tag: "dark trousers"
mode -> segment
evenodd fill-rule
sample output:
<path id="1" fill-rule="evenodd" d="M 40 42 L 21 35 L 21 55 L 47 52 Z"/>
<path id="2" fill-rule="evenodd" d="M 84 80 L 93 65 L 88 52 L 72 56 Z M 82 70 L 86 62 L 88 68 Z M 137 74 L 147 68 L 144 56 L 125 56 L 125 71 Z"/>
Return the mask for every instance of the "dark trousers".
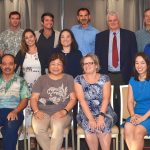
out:
<path id="1" fill-rule="evenodd" d="M 120 126 L 120 85 L 124 85 L 125 84 L 122 78 L 122 77 L 121 73 L 109 73 L 110 78 L 111 80 L 111 84 L 114 85 L 113 101 L 114 103 L 114 109 L 118 117 L 117 127 L 118 126 Z"/>
<path id="2" fill-rule="evenodd" d="M 8 121 L 7 116 L 12 110 L 13 109 L 6 108 L 2 108 L 4 109 L 0 109 L 0 126 L 2 126 L 1 131 L 3 138 L 3 150 L 16 150 L 16 146 L 18 137 L 18 130 L 21 125 L 22 125 L 24 117 L 22 112 L 18 113 L 18 120 Z"/>

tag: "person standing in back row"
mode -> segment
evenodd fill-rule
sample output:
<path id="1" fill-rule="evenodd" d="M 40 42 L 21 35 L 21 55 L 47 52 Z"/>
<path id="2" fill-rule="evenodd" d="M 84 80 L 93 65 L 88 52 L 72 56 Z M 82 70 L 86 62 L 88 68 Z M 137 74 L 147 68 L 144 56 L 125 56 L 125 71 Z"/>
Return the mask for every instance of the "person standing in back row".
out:
<path id="1" fill-rule="evenodd" d="M 4 54 L 11 54 L 15 56 L 19 50 L 20 49 L 22 33 L 23 33 L 23 29 L 20 28 L 20 23 L 21 17 L 20 13 L 16 11 L 13 11 L 9 13 L 9 29 L 8 29 L 4 31 L 0 34 L 0 56 L 2 56 Z"/>
<path id="2" fill-rule="evenodd" d="M 101 73 L 105 74 L 109 74 L 111 81 L 111 82 L 114 86 L 114 108 L 118 116 L 120 116 L 120 93 L 119 86 L 122 84 L 128 84 L 129 78 L 130 80 L 133 65 L 134 55 L 136 54 L 137 50 L 137 45 L 135 35 L 134 33 L 128 30 L 120 28 L 120 22 L 119 17 L 117 12 L 112 11 L 107 14 L 107 22 L 109 29 L 102 32 L 96 35 L 96 43 L 95 47 L 96 51 L 96 54 L 99 58 L 101 62 Z"/>
<path id="3" fill-rule="evenodd" d="M 44 67 L 47 68 L 48 68 L 48 62 L 49 58 L 52 54 L 53 48 L 55 48 L 56 47 L 58 43 L 59 35 L 60 34 L 59 31 L 53 29 L 54 21 L 54 15 L 52 13 L 46 12 L 47 13 L 43 13 L 41 17 L 41 23 L 43 27 L 44 28 L 38 31 L 35 31 L 36 36 L 37 40 L 37 47 L 41 56 L 42 64 L 44 64 Z"/>
<path id="4" fill-rule="evenodd" d="M 91 18 L 89 9 L 85 8 L 80 8 L 79 10 L 78 8 L 77 15 L 77 19 L 79 23 L 78 25 L 73 25 L 71 29 L 74 35 L 79 47 L 79 49 L 82 53 L 83 57 L 84 56 L 89 53 L 94 53 L 95 51 L 95 39 L 96 35 L 99 31 L 90 24 Z"/>

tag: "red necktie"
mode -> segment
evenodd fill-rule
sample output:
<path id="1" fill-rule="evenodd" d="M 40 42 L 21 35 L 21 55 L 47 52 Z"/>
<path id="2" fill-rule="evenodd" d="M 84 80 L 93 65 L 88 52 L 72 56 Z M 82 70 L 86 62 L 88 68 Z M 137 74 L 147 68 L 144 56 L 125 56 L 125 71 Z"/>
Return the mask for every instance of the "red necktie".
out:
<path id="1" fill-rule="evenodd" d="M 113 39 L 112 50 L 112 65 L 116 68 L 118 65 L 118 54 L 117 41 L 116 33 L 114 31 L 113 35 L 114 35 Z"/>

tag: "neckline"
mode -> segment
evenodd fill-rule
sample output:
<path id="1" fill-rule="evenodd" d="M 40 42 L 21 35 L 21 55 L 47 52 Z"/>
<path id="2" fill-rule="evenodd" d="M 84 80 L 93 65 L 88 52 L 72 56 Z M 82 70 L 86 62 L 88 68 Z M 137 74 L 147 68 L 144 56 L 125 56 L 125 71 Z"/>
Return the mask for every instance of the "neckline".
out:
<path id="1" fill-rule="evenodd" d="M 100 82 L 101 76 L 101 74 L 99 74 L 99 76 L 98 80 L 97 80 L 93 83 L 89 83 L 85 78 L 83 73 L 82 77 L 86 83 L 91 84 L 89 85 L 93 85 L 96 84 L 99 80 Z"/>

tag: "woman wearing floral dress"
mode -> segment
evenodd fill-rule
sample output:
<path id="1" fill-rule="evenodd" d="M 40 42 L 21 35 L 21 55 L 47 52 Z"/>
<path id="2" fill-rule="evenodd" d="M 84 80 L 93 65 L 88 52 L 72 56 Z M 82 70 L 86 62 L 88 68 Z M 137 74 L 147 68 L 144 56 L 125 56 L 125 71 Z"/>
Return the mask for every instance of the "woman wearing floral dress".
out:
<path id="1" fill-rule="evenodd" d="M 89 54 L 85 56 L 84 56 L 82 60 L 82 65 L 84 74 L 80 75 L 75 78 L 75 89 L 77 97 L 80 103 L 80 110 L 78 115 L 77 118 L 79 125 L 84 129 L 88 146 L 90 150 L 98 150 L 98 146 L 100 142 L 102 150 L 110 150 L 111 136 L 111 130 L 112 126 L 116 123 L 117 117 L 110 104 L 110 100 L 111 86 L 110 79 L 107 75 L 101 74 L 98 73 L 100 67 L 99 66 L 99 62 L 97 56 L 93 54 Z"/>

